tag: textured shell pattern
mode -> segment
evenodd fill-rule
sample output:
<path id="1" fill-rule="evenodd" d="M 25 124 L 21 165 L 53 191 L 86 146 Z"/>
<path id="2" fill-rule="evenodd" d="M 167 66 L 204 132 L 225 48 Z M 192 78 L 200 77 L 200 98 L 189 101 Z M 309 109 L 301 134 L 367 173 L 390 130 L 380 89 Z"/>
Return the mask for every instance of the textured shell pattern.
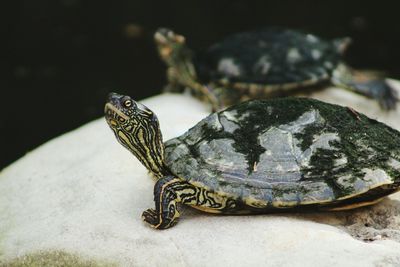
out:
<path id="1" fill-rule="evenodd" d="M 194 61 L 194 64 L 199 77 L 202 82 L 214 82 L 223 81 L 233 83 L 249 83 L 270 85 L 274 85 L 292 83 L 300 83 L 306 81 L 317 81 L 327 79 L 331 74 L 341 60 L 341 56 L 334 42 L 323 40 L 316 36 L 295 31 L 276 28 L 262 30 L 242 33 L 233 35 L 214 45 L 202 52 L 198 53 Z"/>
<path id="2" fill-rule="evenodd" d="M 392 128 L 347 108 L 310 99 L 296 98 L 249 101 L 210 115 L 201 121 L 182 136 L 167 141 L 165 150 L 166 162 L 175 175 L 207 189 L 237 198 L 258 200 L 267 203 L 326 203 L 359 195 L 373 188 L 385 185 L 397 185 L 400 181 L 400 133 Z"/>

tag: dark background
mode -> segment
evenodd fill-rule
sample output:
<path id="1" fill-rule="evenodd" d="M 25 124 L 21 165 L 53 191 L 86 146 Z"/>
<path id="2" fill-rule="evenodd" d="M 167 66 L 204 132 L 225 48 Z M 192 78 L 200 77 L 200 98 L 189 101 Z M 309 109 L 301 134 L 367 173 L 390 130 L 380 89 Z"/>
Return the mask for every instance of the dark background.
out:
<path id="1" fill-rule="evenodd" d="M 273 25 L 296 28 L 312 32 L 326 38 L 351 36 L 354 42 L 347 54 L 348 61 L 355 67 L 384 70 L 391 77 L 400 78 L 400 29 L 398 1 L 297 1 L 277 0 L 249 1 L 243 0 L 205 1 L 153 1 L 147 0 L 107 1 L 57 0 L 27 0 L 2 2 L 2 42 L 0 72 L 1 103 L 0 108 L 0 169 L 51 138 L 101 116 L 106 95 L 110 91 L 118 91 L 140 99 L 159 93 L 165 82 L 164 67 L 158 58 L 152 39 L 153 31 L 160 26 L 167 26 L 186 36 L 190 46 L 195 49 L 201 49 L 230 33 Z"/>

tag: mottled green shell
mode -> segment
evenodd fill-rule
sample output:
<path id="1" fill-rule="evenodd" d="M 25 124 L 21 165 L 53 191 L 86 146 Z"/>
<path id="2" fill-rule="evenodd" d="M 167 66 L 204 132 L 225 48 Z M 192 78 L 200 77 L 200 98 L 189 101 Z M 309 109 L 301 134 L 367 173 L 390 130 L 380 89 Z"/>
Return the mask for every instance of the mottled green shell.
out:
<path id="1" fill-rule="evenodd" d="M 194 184 L 222 194 L 238 198 L 251 205 L 262 207 L 268 205 L 292 206 L 302 204 L 329 203 L 367 194 L 370 189 L 391 190 L 398 187 L 400 182 L 400 133 L 385 125 L 347 108 L 310 99 L 296 98 L 249 101 L 210 115 L 180 137 L 167 141 L 165 150 L 166 162 L 174 174 Z"/>
<path id="2" fill-rule="evenodd" d="M 210 82 L 236 84 L 261 84 L 267 86 L 290 84 L 296 84 L 300 87 L 305 82 L 309 84 L 328 79 L 342 58 L 339 45 L 343 40 L 326 41 L 316 36 L 286 29 L 276 28 L 268 28 L 260 30 L 240 33 L 229 36 L 220 42 L 213 45 L 208 49 L 198 54 L 194 61 L 194 65 L 200 81 L 204 83 Z"/>

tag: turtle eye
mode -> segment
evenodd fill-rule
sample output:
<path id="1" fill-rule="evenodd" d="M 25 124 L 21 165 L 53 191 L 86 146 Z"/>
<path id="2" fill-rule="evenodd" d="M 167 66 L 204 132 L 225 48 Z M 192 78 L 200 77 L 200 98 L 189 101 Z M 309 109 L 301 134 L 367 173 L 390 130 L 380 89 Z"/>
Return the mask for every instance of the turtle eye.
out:
<path id="1" fill-rule="evenodd" d="M 128 108 L 132 106 L 132 101 L 130 99 L 126 99 L 128 100 L 125 100 L 123 104 L 124 104 L 124 106 Z"/>

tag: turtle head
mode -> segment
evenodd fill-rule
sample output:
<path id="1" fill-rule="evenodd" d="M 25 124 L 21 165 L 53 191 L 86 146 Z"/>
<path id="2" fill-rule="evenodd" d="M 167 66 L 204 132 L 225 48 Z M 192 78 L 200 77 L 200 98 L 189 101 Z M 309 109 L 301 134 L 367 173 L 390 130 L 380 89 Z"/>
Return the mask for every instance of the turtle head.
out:
<path id="1" fill-rule="evenodd" d="M 177 67 L 181 64 L 186 64 L 187 62 L 191 62 L 192 58 L 192 54 L 189 48 L 186 46 L 185 37 L 181 35 L 177 34 L 171 30 L 166 28 L 160 28 L 155 32 L 154 37 L 158 50 L 160 56 L 163 61 L 165 61 L 168 66 Z"/>
<path id="2" fill-rule="evenodd" d="M 157 117 L 152 111 L 145 106 L 135 101 L 130 97 L 114 93 L 110 93 L 105 108 L 105 117 L 108 124 L 114 133 L 119 143 L 120 143 L 138 158 L 145 167 L 157 177 L 161 177 L 169 173 L 168 169 L 165 165 L 164 160 L 164 148 L 161 131 Z"/>

